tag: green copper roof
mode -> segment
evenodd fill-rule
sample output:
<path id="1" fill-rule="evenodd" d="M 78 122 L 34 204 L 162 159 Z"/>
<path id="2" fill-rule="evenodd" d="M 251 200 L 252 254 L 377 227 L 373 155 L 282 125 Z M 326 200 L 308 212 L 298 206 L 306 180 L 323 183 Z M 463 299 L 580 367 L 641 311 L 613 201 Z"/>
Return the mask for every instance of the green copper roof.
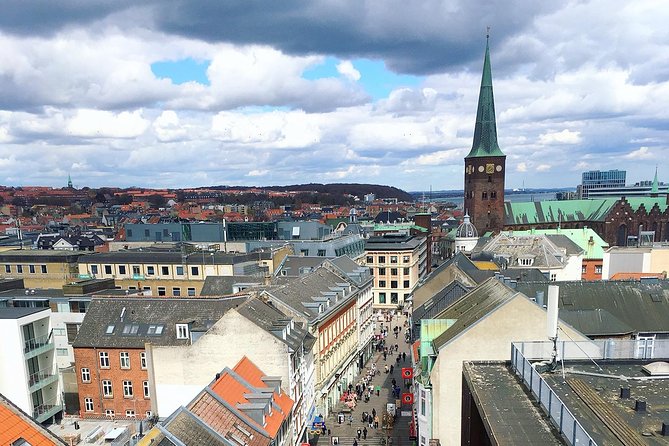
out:
<path id="1" fill-rule="evenodd" d="M 608 198 L 604 199 L 574 200 L 530 202 L 505 202 L 505 225 L 534 224 L 587 221 L 604 221 L 608 213 L 618 200 L 617 198 Z M 665 197 L 630 197 L 625 199 L 635 213 L 643 206 L 646 212 L 650 212 L 653 207 L 657 205 L 659 211 L 664 212 L 668 207 Z"/>
<path id="2" fill-rule="evenodd" d="M 654 179 L 652 184 L 651 193 L 653 194 L 657 194 L 659 190 L 659 184 L 657 174 L 657 167 L 656 167 Z"/>
<path id="3" fill-rule="evenodd" d="M 497 156 L 505 156 L 498 146 L 496 126 L 491 68 L 489 50 L 488 39 L 486 45 L 482 78 L 477 113 L 472 149 L 466 158 L 476 157 Z"/>

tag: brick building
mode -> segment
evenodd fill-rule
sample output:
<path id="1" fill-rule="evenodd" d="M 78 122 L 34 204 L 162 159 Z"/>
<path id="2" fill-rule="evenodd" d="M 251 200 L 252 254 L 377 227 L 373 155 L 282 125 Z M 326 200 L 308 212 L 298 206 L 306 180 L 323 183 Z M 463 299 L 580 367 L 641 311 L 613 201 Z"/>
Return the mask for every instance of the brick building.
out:
<path id="1" fill-rule="evenodd" d="M 147 366 L 148 360 L 145 348 L 147 343 L 158 345 L 188 345 L 204 333 L 232 307 L 242 302 L 244 298 L 214 299 L 201 300 L 197 299 L 112 298 L 94 298 L 73 344 L 79 396 L 79 410 L 82 418 L 122 417 L 143 419 L 151 416 L 151 405 L 152 385 Z"/>

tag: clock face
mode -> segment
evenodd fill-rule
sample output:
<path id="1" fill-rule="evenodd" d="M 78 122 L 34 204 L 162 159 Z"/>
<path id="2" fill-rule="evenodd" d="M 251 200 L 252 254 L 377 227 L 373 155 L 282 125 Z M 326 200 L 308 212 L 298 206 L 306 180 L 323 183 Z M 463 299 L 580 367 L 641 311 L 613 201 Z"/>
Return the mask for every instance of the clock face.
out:
<path id="1" fill-rule="evenodd" d="M 495 166 L 493 165 L 495 164 L 489 163 L 491 164 L 486 164 L 485 169 L 485 170 L 487 174 L 491 174 L 494 173 Z"/>
<path id="2" fill-rule="evenodd" d="M 495 169 L 497 172 L 501 172 L 502 171 L 502 167 L 501 165 L 497 165 L 495 168 Z"/>
<path id="3" fill-rule="evenodd" d="M 482 173 L 484 170 L 484 165 L 483 167 L 482 165 L 478 167 L 478 171 Z"/>

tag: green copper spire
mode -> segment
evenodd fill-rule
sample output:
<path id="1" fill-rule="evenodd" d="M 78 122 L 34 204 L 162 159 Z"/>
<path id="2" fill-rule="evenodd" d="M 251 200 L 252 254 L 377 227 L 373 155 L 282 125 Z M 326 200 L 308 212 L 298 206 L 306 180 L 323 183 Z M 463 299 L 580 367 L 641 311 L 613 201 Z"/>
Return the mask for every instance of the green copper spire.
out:
<path id="1" fill-rule="evenodd" d="M 652 194 L 658 194 L 659 192 L 659 184 L 657 174 L 657 166 L 656 166 L 654 179 L 652 184 L 651 193 Z"/>
<path id="2" fill-rule="evenodd" d="M 498 145 L 497 138 L 492 79 L 488 40 L 489 36 L 486 36 L 486 44 L 484 64 L 478 106 L 472 149 L 466 157 L 504 156 Z"/>
<path id="3" fill-rule="evenodd" d="M 73 188 L 73 185 L 70 174 L 68 174 L 68 186 L 66 187 L 70 188 Z"/>

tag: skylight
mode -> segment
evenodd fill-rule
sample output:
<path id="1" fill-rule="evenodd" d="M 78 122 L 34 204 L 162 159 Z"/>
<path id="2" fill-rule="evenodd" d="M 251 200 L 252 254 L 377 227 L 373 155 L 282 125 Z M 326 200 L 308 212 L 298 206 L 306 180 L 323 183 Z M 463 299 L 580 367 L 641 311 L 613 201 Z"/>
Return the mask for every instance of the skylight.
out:
<path id="1" fill-rule="evenodd" d="M 115 329 L 115 325 L 108 325 L 106 330 L 106 334 L 113 334 L 113 333 Z"/>

